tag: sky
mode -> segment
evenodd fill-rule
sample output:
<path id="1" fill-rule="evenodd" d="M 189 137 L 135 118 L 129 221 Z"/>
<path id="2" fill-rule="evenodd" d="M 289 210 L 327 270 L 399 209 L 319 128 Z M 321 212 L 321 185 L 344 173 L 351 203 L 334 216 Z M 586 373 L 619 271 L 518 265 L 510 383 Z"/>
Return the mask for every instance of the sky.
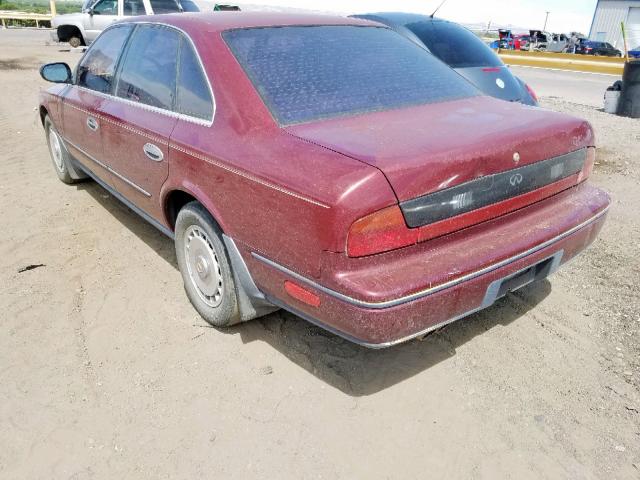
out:
<path id="1" fill-rule="evenodd" d="M 490 21 L 495 25 L 511 25 L 525 29 L 541 29 L 544 24 L 546 11 L 550 11 L 546 29 L 555 33 L 577 31 L 588 34 L 596 3 L 596 0 L 447 0 L 438 12 L 437 16 L 461 23 L 474 24 L 486 24 Z M 401 11 L 431 14 L 442 0 L 250 0 L 246 2 L 256 5 L 292 7 L 339 13 L 360 13 L 382 11 Z"/>

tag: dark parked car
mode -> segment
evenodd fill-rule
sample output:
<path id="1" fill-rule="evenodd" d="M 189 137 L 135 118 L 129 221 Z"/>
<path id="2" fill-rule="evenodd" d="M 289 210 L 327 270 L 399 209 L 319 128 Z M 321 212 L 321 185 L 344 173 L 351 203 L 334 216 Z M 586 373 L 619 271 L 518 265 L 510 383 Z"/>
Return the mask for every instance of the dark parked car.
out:
<path id="1" fill-rule="evenodd" d="M 392 345 L 429 332 L 487 306 L 509 292 L 550 274 L 593 242 L 605 220 L 609 196 L 586 182 L 594 163 L 594 135 L 588 122 L 562 114 L 487 97 L 424 49 L 384 26 L 350 18 L 229 12 L 142 17 L 114 24 L 101 34 L 80 60 L 74 75 L 63 62 L 42 66 L 41 75 L 57 84 L 42 92 L 39 110 L 56 173 L 66 184 L 91 177 L 173 240 L 187 296 L 203 318 L 219 328 L 260 316 L 280 307 L 371 348 Z"/>
<path id="2" fill-rule="evenodd" d="M 630 58 L 640 58 L 640 45 L 633 49 L 628 51 L 628 54 Z"/>
<path id="3" fill-rule="evenodd" d="M 517 101 L 530 105 L 537 105 L 537 98 L 532 89 L 517 77 L 512 74 L 495 52 L 473 33 L 459 24 L 423 15 L 414 14 L 382 12 L 358 15 L 353 17 L 370 20 L 387 25 L 399 33 L 429 50 L 434 55 L 470 81 L 486 94 L 508 101 Z M 508 35 L 499 41 L 513 41 L 509 30 Z M 513 48 L 509 46 L 500 48 Z"/>
<path id="4" fill-rule="evenodd" d="M 576 48 L 576 53 L 599 56 L 622 57 L 622 52 L 614 47 L 610 44 L 606 42 L 588 41 L 582 41 Z"/>

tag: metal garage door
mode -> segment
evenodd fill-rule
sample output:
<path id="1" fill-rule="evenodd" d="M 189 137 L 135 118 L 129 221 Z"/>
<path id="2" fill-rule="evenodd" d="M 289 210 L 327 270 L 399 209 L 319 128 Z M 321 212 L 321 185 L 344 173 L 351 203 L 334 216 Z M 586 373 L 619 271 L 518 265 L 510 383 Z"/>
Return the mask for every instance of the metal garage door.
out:
<path id="1" fill-rule="evenodd" d="M 640 46 L 640 7 L 630 7 L 629 12 L 626 24 L 628 39 L 628 45 L 630 49 Z"/>

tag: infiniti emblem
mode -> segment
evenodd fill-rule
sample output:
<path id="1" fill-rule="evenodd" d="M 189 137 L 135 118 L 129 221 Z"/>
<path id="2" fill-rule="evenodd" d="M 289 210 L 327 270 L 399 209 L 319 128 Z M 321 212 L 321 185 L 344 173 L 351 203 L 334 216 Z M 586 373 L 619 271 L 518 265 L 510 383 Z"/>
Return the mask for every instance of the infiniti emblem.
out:
<path id="1" fill-rule="evenodd" d="M 513 160 L 515 164 L 518 164 L 520 160 L 520 154 L 517 152 L 516 151 L 513 155 Z"/>
<path id="2" fill-rule="evenodd" d="M 514 174 L 510 177 L 509 182 L 514 187 L 521 184 L 523 180 L 523 176 L 521 174 L 517 173 L 515 174 Z"/>

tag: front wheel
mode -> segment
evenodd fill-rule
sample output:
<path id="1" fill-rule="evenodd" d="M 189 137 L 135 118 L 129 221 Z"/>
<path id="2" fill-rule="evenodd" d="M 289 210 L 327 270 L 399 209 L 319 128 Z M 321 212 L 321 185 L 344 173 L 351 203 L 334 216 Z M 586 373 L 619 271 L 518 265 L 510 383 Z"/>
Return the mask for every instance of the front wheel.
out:
<path id="1" fill-rule="evenodd" d="M 193 306 L 206 321 L 216 327 L 226 327 L 239 322 L 236 293 L 231 267 L 222 238 L 222 232 L 208 211 L 199 202 L 191 202 L 182 208 L 177 217 L 175 229 L 175 242 L 177 261 L 183 279 L 185 291 Z"/>

